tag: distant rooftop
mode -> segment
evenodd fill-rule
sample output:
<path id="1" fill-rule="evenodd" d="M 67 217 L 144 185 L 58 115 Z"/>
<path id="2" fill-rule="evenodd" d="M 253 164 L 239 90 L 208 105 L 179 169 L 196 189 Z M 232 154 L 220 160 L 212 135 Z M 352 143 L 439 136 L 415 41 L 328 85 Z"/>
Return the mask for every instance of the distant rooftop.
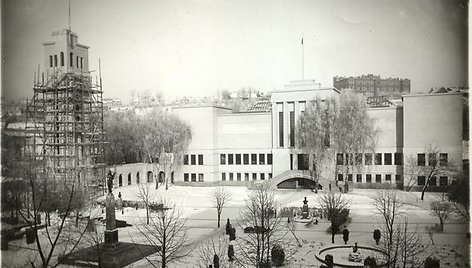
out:
<path id="1" fill-rule="evenodd" d="M 270 101 L 270 100 L 265 99 L 267 100 L 262 100 L 257 102 L 252 106 L 249 108 L 248 108 L 246 112 L 271 112 L 272 108 L 272 105 Z"/>

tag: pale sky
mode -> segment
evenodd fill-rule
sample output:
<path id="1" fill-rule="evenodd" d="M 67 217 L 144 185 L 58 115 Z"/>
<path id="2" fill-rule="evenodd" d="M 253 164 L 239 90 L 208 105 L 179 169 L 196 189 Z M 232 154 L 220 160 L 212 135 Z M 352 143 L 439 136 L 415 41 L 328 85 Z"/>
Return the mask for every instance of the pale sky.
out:
<path id="1" fill-rule="evenodd" d="M 190 0 L 71 0 L 71 29 L 79 35 L 79 43 L 90 46 L 89 53 L 90 69 L 98 70 L 98 58 L 101 58 L 105 97 L 117 97 L 127 102 L 132 91 L 161 91 L 168 100 L 181 96 L 210 96 L 220 89 L 237 90 L 243 87 L 252 87 L 261 91 L 269 91 L 281 88 L 290 81 L 301 79 L 301 37 L 304 35 L 305 79 L 313 79 L 325 86 L 332 86 L 332 78 L 336 75 L 350 76 L 371 73 L 387 77 L 410 78 L 413 92 L 427 92 L 431 87 L 450 86 L 467 86 L 467 1 L 447 0 L 346 1 L 282 0 L 206 0 L 202 1 Z M 2 97 L 7 98 L 31 98 L 34 72 L 42 61 L 42 42 L 51 41 L 51 32 L 68 27 L 68 0 L 4 0 L 2 6 Z"/>

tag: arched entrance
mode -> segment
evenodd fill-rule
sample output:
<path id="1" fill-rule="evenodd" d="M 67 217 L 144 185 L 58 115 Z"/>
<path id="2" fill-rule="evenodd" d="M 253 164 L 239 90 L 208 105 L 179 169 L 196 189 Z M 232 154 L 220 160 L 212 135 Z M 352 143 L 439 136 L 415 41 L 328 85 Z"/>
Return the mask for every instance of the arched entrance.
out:
<path id="1" fill-rule="evenodd" d="M 148 183 L 152 183 L 153 181 L 153 173 L 152 171 L 148 171 L 147 174 L 147 181 Z"/>
<path id="2" fill-rule="evenodd" d="M 174 171 L 172 171 L 171 174 L 171 184 L 175 183 L 174 182 Z"/>
<path id="3" fill-rule="evenodd" d="M 277 188 L 280 189 L 314 189 L 315 185 L 314 181 L 310 179 L 301 177 L 293 177 L 295 178 L 290 178 L 283 181 L 277 184 Z M 321 185 L 318 185 L 318 189 L 321 189 Z"/>
<path id="4" fill-rule="evenodd" d="M 161 171 L 159 174 L 159 180 L 158 178 L 159 183 L 163 183 L 165 180 L 165 172 Z"/>

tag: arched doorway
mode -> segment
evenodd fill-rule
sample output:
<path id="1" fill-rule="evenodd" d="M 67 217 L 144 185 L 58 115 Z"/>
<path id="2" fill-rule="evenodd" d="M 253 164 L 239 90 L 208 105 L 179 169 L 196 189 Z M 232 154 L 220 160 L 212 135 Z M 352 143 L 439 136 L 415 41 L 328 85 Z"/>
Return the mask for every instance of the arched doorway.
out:
<path id="1" fill-rule="evenodd" d="M 159 183 L 163 183 L 165 180 L 165 172 L 161 171 L 159 174 L 159 178 L 158 179 Z"/>
<path id="2" fill-rule="evenodd" d="M 293 177 L 295 178 L 290 178 L 283 181 L 278 184 L 277 183 L 277 188 L 280 189 L 314 189 L 315 185 L 314 181 L 310 179 L 299 177 Z M 323 187 L 320 185 L 318 185 L 318 189 L 320 189 Z"/>
<path id="3" fill-rule="evenodd" d="M 122 185 L 122 180 L 123 182 L 122 175 L 122 174 L 119 175 L 118 186 L 121 187 Z"/>
<path id="4" fill-rule="evenodd" d="M 153 181 L 153 173 L 152 171 L 148 171 L 147 174 L 147 181 L 148 183 L 152 183 Z"/>
<path id="5" fill-rule="evenodd" d="M 136 183 L 139 184 L 140 182 L 140 174 L 139 170 L 136 174 Z"/>
<path id="6" fill-rule="evenodd" d="M 171 174 L 171 184 L 175 183 L 174 182 L 174 171 L 172 171 Z"/>

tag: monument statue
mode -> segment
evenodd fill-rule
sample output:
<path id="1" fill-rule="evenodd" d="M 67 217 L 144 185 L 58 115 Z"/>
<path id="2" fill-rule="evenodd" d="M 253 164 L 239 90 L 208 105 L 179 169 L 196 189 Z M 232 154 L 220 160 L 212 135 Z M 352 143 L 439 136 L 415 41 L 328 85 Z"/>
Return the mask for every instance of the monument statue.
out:
<path id="1" fill-rule="evenodd" d="M 303 205 L 301 215 L 302 215 L 302 219 L 306 219 L 310 218 L 309 213 L 309 209 L 307 204 L 308 202 L 305 196 L 304 198 Z"/>
<path id="2" fill-rule="evenodd" d="M 110 169 L 107 175 L 107 179 L 108 193 L 112 193 L 113 186 L 113 182 L 115 174 L 115 172 L 112 173 L 112 172 Z"/>

